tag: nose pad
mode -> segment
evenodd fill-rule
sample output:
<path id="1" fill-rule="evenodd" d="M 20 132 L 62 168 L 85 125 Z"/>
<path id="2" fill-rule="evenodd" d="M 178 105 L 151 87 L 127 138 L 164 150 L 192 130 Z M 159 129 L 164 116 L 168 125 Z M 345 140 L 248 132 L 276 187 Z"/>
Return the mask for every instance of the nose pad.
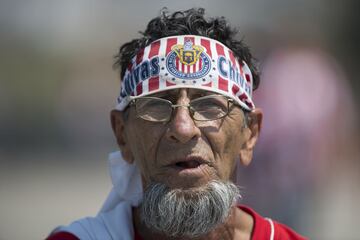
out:
<path id="1" fill-rule="evenodd" d="M 187 107 L 180 106 L 175 109 L 174 110 L 174 115 L 170 122 L 170 126 L 168 131 L 166 134 L 167 138 L 172 141 L 178 142 L 185 143 L 191 140 L 192 139 L 199 137 L 201 134 L 200 130 L 196 125 L 194 121 L 191 116 L 191 113 Z"/>

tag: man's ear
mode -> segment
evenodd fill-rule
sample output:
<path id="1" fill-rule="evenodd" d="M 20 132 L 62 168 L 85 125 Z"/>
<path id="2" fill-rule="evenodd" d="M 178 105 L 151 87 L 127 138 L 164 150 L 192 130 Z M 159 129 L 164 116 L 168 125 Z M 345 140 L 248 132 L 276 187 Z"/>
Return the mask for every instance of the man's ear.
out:
<path id="1" fill-rule="evenodd" d="M 244 166 L 248 166 L 250 163 L 252 159 L 253 155 L 253 151 L 259 136 L 261 128 L 263 115 L 261 109 L 256 109 L 251 112 L 247 114 L 248 119 L 247 121 L 247 125 L 248 126 L 243 129 L 244 133 L 245 141 L 242 146 L 239 153 L 240 161 Z"/>
<path id="2" fill-rule="evenodd" d="M 133 163 L 134 160 L 132 152 L 129 145 L 127 135 L 126 137 L 125 124 L 125 120 L 124 113 L 120 111 L 114 110 L 112 110 L 110 114 L 111 123 L 113 131 L 117 141 L 117 143 L 121 151 L 123 157 L 125 161 L 129 163 Z"/>

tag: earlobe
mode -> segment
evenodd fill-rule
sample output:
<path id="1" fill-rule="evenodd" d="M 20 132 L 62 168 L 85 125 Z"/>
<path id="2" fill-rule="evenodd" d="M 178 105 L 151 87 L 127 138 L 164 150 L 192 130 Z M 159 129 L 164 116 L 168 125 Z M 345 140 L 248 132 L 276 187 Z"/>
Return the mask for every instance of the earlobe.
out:
<path id="1" fill-rule="evenodd" d="M 263 115 L 261 109 L 256 109 L 249 113 L 248 127 L 244 129 L 244 135 L 245 139 L 246 139 L 241 148 L 239 153 L 240 161 L 244 166 L 248 166 L 251 162 L 253 156 L 253 152 L 260 133 L 262 123 L 262 119 Z"/>
<path id="2" fill-rule="evenodd" d="M 123 157 L 125 161 L 129 163 L 133 163 L 134 159 L 130 148 L 128 143 L 126 134 L 125 129 L 125 122 L 124 117 L 122 112 L 116 110 L 112 110 L 110 114 L 111 123 L 112 129 L 116 138 L 117 143 L 121 151 Z"/>

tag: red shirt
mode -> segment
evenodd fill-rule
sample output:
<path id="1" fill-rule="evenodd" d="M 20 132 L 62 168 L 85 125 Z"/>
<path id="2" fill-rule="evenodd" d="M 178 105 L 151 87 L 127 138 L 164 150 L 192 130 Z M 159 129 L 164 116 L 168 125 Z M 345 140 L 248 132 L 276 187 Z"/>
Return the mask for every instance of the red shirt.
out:
<path id="1" fill-rule="evenodd" d="M 287 226 L 267 218 L 264 218 L 258 214 L 253 210 L 244 206 L 240 206 L 238 207 L 252 216 L 254 220 L 254 226 L 251 238 L 251 240 L 305 240 L 308 239 L 298 234 Z M 45 240 L 81 240 L 72 234 L 65 232 L 59 232 L 50 236 Z M 135 228 L 134 240 L 143 240 Z"/>
<path id="2" fill-rule="evenodd" d="M 272 220 L 261 216 L 253 210 L 244 206 L 240 206 L 238 207 L 252 216 L 254 220 L 254 226 L 251 238 L 251 240 L 268 240 L 266 239 L 273 240 L 305 240 L 308 239 L 298 234 L 294 231 L 285 225 Z M 270 237 L 273 235 L 273 238 Z"/>

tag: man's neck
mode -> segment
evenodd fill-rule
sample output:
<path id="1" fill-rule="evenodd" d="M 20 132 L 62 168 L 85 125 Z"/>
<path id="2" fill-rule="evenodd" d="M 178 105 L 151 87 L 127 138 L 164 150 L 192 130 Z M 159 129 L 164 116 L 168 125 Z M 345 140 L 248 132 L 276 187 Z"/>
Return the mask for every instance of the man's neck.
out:
<path id="1" fill-rule="evenodd" d="M 156 233 L 147 228 L 140 220 L 140 212 L 139 208 L 133 208 L 133 216 L 134 226 L 137 233 L 145 240 L 156 240 L 160 239 L 169 240 L 194 240 L 192 239 L 201 240 L 213 240 L 218 239 L 235 240 L 250 240 L 252 231 L 254 226 L 254 220 L 252 216 L 246 212 L 237 207 L 233 207 L 229 216 L 226 222 L 218 226 L 213 230 L 207 234 L 203 236 L 194 238 L 180 237 L 169 237 L 164 235 L 160 233 Z"/>

